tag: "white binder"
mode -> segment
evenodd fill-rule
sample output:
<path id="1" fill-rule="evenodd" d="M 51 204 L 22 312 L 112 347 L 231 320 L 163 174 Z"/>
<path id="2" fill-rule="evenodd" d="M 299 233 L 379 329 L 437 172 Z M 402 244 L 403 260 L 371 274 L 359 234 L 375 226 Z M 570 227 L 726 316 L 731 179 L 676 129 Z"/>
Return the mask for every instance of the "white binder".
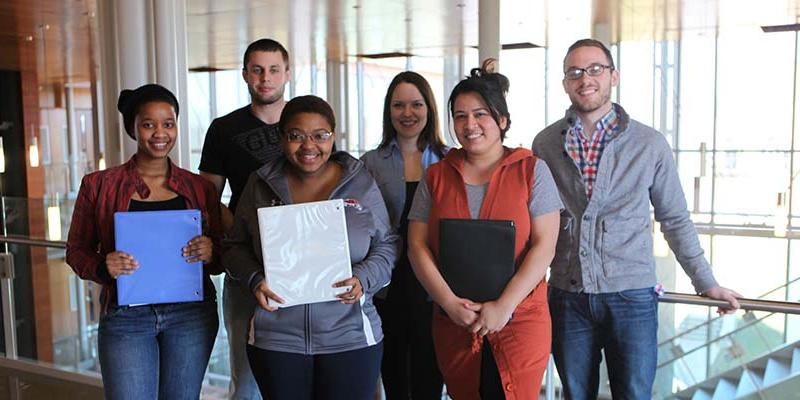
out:
<path id="1" fill-rule="evenodd" d="M 341 199 L 272 207 L 259 208 L 257 212 L 266 281 L 270 289 L 286 302 L 281 305 L 269 299 L 270 306 L 283 307 L 329 301 L 338 301 L 337 294 L 347 291 L 349 287 L 333 288 L 331 284 L 352 277 L 344 204 Z"/>

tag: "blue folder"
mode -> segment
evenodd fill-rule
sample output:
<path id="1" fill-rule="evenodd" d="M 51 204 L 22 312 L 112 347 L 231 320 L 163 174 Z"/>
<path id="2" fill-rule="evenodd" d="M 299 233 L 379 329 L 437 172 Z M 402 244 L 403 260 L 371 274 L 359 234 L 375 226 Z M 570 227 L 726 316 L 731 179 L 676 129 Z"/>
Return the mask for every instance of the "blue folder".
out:
<path id="1" fill-rule="evenodd" d="M 193 238 L 202 233 L 201 216 L 199 210 L 171 210 L 159 211 L 116 212 L 114 216 L 116 249 L 131 255 L 139 262 L 139 268 L 130 275 L 120 275 L 117 279 L 117 296 L 119 305 L 131 305 L 188 302 L 203 300 L 203 266 L 201 261 L 188 263 L 182 255 L 182 248 Z"/>

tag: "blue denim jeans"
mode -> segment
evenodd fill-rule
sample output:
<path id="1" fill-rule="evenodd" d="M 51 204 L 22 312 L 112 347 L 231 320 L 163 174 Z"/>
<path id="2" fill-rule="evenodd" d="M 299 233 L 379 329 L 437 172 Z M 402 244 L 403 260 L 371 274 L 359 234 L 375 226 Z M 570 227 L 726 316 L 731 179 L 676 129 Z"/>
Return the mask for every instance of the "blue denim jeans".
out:
<path id="1" fill-rule="evenodd" d="M 107 314 L 102 317 L 99 326 L 98 349 L 106 399 L 199 399 L 203 379 L 218 329 L 218 317 L 214 300 L 200 302 L 133 306 L 110 306 Z"/>
<path id="2" fill-rule="evenodd" d="M 552 320 L 553 338 L 553 356 L 567 399 L 597 399 L 599 384 L 599 365 L 602 359 L 601 350 L 605 356 L 612 394 L 614 399 L 650 399 L 657 362 L 657 296 L 652 288 L 627 290 L 619 292 L 594 294 L 568 292 L 549 287 L 549 304 Z"/>
<path id="3" fill-rule="evenodd" d="M 230 400 L 262 400 L 261 396 L 249 364 L 246 350 L 251 318 L 256 304 L 254 297 L 247 287 L 240 284 L 226 275 L 223 290 L 223 311 L 224 321 L 229 347 L 230 373 L 231 378 L 228 395 Z"/>

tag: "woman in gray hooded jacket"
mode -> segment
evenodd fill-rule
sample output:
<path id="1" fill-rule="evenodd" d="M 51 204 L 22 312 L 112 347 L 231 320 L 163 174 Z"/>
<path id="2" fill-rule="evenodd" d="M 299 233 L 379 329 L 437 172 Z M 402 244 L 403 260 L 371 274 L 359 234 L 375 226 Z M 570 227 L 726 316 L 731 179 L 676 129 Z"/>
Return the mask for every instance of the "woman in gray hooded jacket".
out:
<path id="1" fill-rule="evenodd" d="M 345 152 L 335 150 L 335 117 L 329 105 L 316 96 L 300 96 L 287 103 L 280 117 L 279 126 L 284 157 L 267 164 L 251 175 L 244 189 L 235 213 L 234 226 L 225 243 L 224 263 L 232 277 L 249 286 L 258 304 L 252 318 L 247 351 L 252 370 L 263 396 L 272 400 L 294 399 L 370 399 L 379 373 L 383 336 L 378 315 L 372 302 L 372 296 L 389 282 L 398 251 L 398 237 L 391 228 L 387 211 L 377 185 L 362 163 Z M 293 204 L 343 198 L 353 277 L 331 285 L 351 288 L 338 296 L 341 300 L 279 308 L 271 307 L 266 299 L 282 303 L 280 293 L 274 293 L 265 282 L 257 215 L 257 208 L 286 204 Z"/>

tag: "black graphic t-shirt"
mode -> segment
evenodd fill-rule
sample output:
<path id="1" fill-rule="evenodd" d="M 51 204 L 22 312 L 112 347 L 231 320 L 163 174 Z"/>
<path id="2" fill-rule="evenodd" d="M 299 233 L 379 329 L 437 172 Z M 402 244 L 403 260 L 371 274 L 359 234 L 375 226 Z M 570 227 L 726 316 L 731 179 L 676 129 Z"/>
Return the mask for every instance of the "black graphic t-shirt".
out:
<path id="1" fill-rule="evenodd" d="M 282 153 L 280 146 L 280 136 L 277 124 L 266 124 L 251 113 L 250 104 L 213 121 L 208 129 L 203 146 L 199 170 L 205 172 L 223 176 L 230 182 L 232 194 L 229 207 L 233 213 L 244 186 L 250 174 L 269 161 L 278 158 Z"/>

